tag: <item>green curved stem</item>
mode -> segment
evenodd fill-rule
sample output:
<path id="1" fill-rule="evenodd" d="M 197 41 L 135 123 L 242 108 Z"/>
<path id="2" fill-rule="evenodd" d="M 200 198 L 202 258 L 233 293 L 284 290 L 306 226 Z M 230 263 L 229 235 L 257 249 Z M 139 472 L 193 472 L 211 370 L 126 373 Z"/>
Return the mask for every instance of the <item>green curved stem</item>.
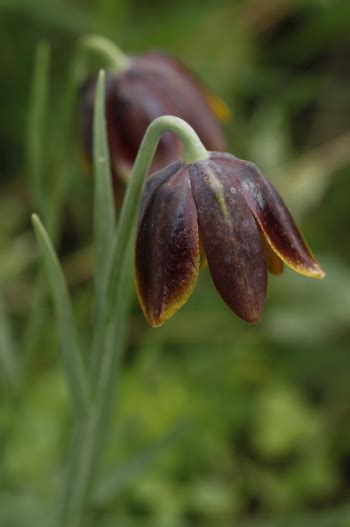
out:
<path id="1" fill-rule="evenodd" d="M 96 398 L 91 412 L 85 423 L 81 427 L 79 435 L 79 448 L 74 452 L 66 484 L 64 501 L 59 521 L 60 527 L 79 527 L 82 523 L 83 515 L 92 490 L 95 477 L 98 470 L 111 414 L 111 406 L 118 383 L 119 366 L 125 342 L 128 310 L 128 275 L 130 271 L 131 250 L 135 235 L 135 228 L 143 182 L 148 172 L 158 143 L 163 132 L 171 132 L 177 135 L 183 143 L 183 160 L 187 163 L 192 163 L 208 157 L 208 153 L 191 127 L 181 119 L 173 116 L 163 116 L 152 122 L 146 132 L 138 153 L 121 210 L 113 253 L 108 266 L 106 290 L 110 293 L 103 307 L 103 338 L 101 342 L 102 362 L 98 375 Z"/>
<path id="2" fill-rule="evenodd" d="M 121 73 L 129 67 L 130 60 L 129 59 L 114 42 L 99 35 L 88 35 L 90 36 L 83 37 L 80 41 L 80 45 L 84 48 L 89 49 L 98 53 L 105 57 L 110 68 L 117 74 Z"/>
<path id="3" fill-rule="evenodd" d="M 145 134 L 136 158 L 133 169 L 132 174 L 122 206 L 118 227 L 116 242 L 112 264 L 111 275 L 108 289 L 110 293 L 109 316 L 113 316 L 115 309 L 115 299 L 117 298 L 118 280 L 121 270 L 123 260 L 123 256 L 126 250 L 130 235 L 131 226 L 135 224 L 143 182 L 148 173 L 156 149 L 161 136 L 165 132 L 171 132 L 179 137 L 183 145 L 183 161 L 186 163 L 191 163 L 208 158 L 208 152 L 203 145 L 193 128 L 183 120 L 174 116 L 163 116 L 154 120 L 149 126 Z"/>

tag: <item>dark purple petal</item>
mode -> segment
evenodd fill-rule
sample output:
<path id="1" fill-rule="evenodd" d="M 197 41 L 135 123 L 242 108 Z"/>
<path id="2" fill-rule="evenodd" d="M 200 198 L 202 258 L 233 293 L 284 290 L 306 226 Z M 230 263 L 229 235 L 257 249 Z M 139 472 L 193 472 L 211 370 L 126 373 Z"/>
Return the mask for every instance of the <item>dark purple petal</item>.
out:
<path id="1" fill-rule="evenodd" d="M 206 160 L 192 165 L 190 169 L 190 175 L 192 190 L 198 213 L 199 227 L 207 258 L 210 271 L 217 289 L 224 300 L 235 313 L 245 320 L 251 322 L 257 322 L 261 317 L 265 298 L 267 282 L 267 274 L 265 254 L 260 232 L 253 216 L 242 194 L 235 188 L 230 179 L 228 172 L 209 160 Z"/>
<path id="2" fill-rule="evenodd" d="M 162 115 L 175 113 L 165 94 L 153 87 L 153 81 L 133 66 L 120 75 L 114 75 L 108 72 L 106 74 L 106 88 L 105 97 L 107 132 L 112 169 L 115 182 L 119 178 L 124 181 L 128 180 L 133 164 L 146 129 L 153 120 Z M 82 85 L 80 101 L 80 115 L 85 160 L 91 165 L 92 149 L 92 124 L 93 108 L 96 86 L 96 76 L 92 76 Z M 173 134 L 165 133 L 160 139 L 156 155 L 152 163 L 150 173 L 160 169 L 181 157 L 182 147 L 180 140 Z"/>
<path id="3" fill-rule="evenodd" d="M 174 115 L 174 109 L 170 102 L 166 92 L 156 86 L 154 80 L 132 63 L 131 68 L 121 76 L 115 79 L 115 86 L 113 94 L 107 103 L 107 114 L 108 134 L 112 156 L 113 165 L 117 171 L 130 172 L 145 132 L 150 123 L 159 116 L 170 114 Z M 178 137 L 170 133 L 164 133 L 160 140 L 151 167 L 150 174 L 181 157 L 182 146 Z"/>
<path id="4" fill-rule="evenodd" d="M 177 172 L 183 167 L 183 163 L 180 160 L 169 165 L 163 169 L 153 174 L 147 179 L 143 189 L 141 200 L 140 210 L 139 217 L 139 224 L 142 220 L 145 212 L 151 200 L 161 185 L 168 179 Z"/>
<path id="5" fill-rule="evenodd" d="M 258 223 L 267 241 L 279 258 L 295 271 L 310 277 L 322 278 L 324 274 L 295 224 L 293 219 L 282 199 L 271 183 L 264 177 L 253 163 L 232 157 L 230 162 L 217 153 L 213 158 L 221 165 L 226 167 L 229 165 L 233 179 L 239 180 L 239 184 L 248 204 Z"/>
<path id="6" fill-rule="evenodd" d="M 125 182 L 128 178 L 139 147 L 146 129 L 154 119 L 162 115 L 173 115 L 183 118 L 195 129 L 205 146 L 210 150 L 223 150 L 225 146 L 224 138 L 217 119 L 208 101 L 209 96 L 205 87 L 180 63 L 164 54 L 158 53 L 148 53 L 130 59 L 129 67 L 119 75 L 106 72 L 106 111 L 107 131 L 112 168 L 115 181 L 119 178 Z M 82 85 L 80 101 L 81 108 L 80 115 L 85 159 L 91 164 L 92 117 L 96 83 L 96 76 L 92 76 Z M 174 134 L 166 133 L 161 136 L 152 165 L 150 173 L 160 169 L 181 157 L 182 149 L 181 141 Z"/>
<path id="7" fill-rule="evenodd" d="M 171 105 L 173 110 L 171 114 L 185 119 L 196 131 L 204 145 L 209 150 L 221 151 L 226 149 L 226 142 L 217 119 L 227 120 L 230 116 L 230 111 L 224 103 L 209 91 L 207 87 L 181 62 L 161 52 L 150 52 L 134 59 L 135 63 L 143 73 L 152 79 L 153 86 L 159 88 Z"/>
<path id="8" fill-rule="evenodd" d="M 142 308 L 147 319 L 152 326 L 159 326 L 170 317 L 185 303 L 192 292 L 198 277 L 199 267 L 199 243 L 197 213 L 192 196 L 187 166 L 183 166 L 176 172 L 163 177 L 161 172 L 151 177 L 145 191 L 137 235 L 135 258 L 136 281 L 138 297 Z"/>

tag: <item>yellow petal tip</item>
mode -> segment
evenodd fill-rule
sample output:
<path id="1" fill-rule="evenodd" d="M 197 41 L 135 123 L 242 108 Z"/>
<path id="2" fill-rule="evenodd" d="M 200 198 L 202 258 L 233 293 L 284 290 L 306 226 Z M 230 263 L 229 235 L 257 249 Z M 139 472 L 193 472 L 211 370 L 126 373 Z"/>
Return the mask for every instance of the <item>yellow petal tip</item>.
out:
<path id="1" fill-rule="evenodd" d="M 212 92 L 207 92 L 206 95 L 207 100 L 210 107 L 218 119 L 224 122 L 229 121 L 232 117 L 232 112 L 228 105 L 217 96 L 211 93 Z"/>
<path id="2" fill-rule="evenodd" d="M 316 264 L 315 266 L 311 267 L 307 267 L 297 266 L 286 261 L 284 262 L 293 270 L 298 273 L 307 277 L 318 279 L 323 279 L 326 275 L 324 271 Z"/>

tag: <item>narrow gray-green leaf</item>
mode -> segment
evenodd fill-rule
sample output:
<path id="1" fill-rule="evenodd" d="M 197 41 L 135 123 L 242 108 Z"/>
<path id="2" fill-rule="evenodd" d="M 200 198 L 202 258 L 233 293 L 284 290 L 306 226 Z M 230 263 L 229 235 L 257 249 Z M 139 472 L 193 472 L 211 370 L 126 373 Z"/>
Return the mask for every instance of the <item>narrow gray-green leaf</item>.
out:
<path id="1" fill-rule="evenodd" d="M 94 174 L 95 178 L 94 207 L 94 234 L 95 256 L 96 265 L 95 268 L 95 281 L 96 303 L 98 308 L 105 303 L 106 273 L 111 253 L 112 243 L 114 236 L 116 221 L 110 165 L 110 161 L 108 147 L 106 131 L 105 108 L 105 75 L 103 71 L 100 71 L 98 78 L 95 101 L 94 114 L 93 141 Z"/>
<path id="2" fill-rule="evenodd" d="M 74 121 L 77 92 L 77 88 L 85 69 L 85 63 L 80 54 L 75 52 L 69 66 L 69 72 L 64 84 L 62 96 L 59 102 L 59 108 L 56 117 L 57 125 L 57 130 L 50 130 L 50 142 L 55 145 L 54 156 L 50 159 L 52 186 L 45 195 L 46 226 L 51 238 L 54 242 L 58 236 L 64 202 L 71 187 L 75 164 L 73 163 L 71 146 L 75 137 L 74 132 L 75 128 Z M 40 271 L 35 286 L 35 293 L 31 311 L 27 319 L 25 329 L 23 333 L 23 348 L 27 364 L 31 355 L 37 346 L 40 335 L 40 330 L 45 320 L 46 307 L 47 285 Z"/>
<path id="3" fill-rule="evenodd" d="M 31 179 L 31 184 L 35 205 L 41 209 L 42 205 L 44 191 L 43 189 L 44 163 L 47 143 L 46 142 L 45 118 L 47 110 L 47 106 L 49 82 L 50 50 L 47 42 L 42 42 L 37 45 L 33 74 L 27 129 L 27 153 L 29 174 Z"/>
<path id="4" fill-rule="evenodd" d="M 94 497 L 94 503 L 99 506 L 104 506 L 113 499 L 133 481 L 139 477 L 141 473 L 147 469 L 160 455 L 167 451 L 170 447 L 174 445 L 184 431 L 187 423 L 183 421 L 175 426 L 172 430 L 132 459 L 132 460 L 105 477 L 100 483 L 97 488 Z"/>
<path id="5" fill-rule="evenodd" d="M 94 112 L 93 143 L 94 173 L 95 182 L 94 201 L 94 236 L 95 258 L 95 319 L 93 345 L 91 361 L 91 369 L 95 379 L 100 363 L 101 347 L 100 340 L 104 315 L 106 308 L 106 284 L 116 224 L 116 218 L 108 146 L 106 130 L 105 109 L 105 72 L 100 71 L 97 84 Z"/>
<path id="6" fill-rule="evenodd" d="M 81 353 L 78 344 L 77 334 L 70 297 L 64 276 L 56 254 L 50 239 L 45 229 L 37 215 L 33 214 L 32 221 L 35 233 L 41 252 L 44 262 L 55 310 L 59 333 L 61 353 L 72 398 L 77 414 L 81 416 L 86 414 L 88 401 L 88 392 L 86 375 Z"/>

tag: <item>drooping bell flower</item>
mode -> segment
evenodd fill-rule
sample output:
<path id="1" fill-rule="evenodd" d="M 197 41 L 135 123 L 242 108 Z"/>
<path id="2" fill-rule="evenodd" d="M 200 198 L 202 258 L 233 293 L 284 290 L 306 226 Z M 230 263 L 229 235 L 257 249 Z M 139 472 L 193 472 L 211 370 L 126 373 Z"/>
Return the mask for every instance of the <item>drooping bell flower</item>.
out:
<path id="1" fill-rule="evenodd" d="M 225 143 L 218 119 L 229 116 L 229 111 L 225 105 L 213 95 L 179 62 L 162 53 L 150 52 L 140 56 L 130 57 L 125 68 L 120 73 L 106 72 L 106 110 L 107 132 L 113 174 L 115 179 L 127 180 L 144 134 L 149 124 L 157 117 L 168 114 L 183 118 L 193 127 L 208 150 L 225 150 Z M 87 162 L 91 164 L 92 152 L 92 119 L 97 77 L 92 75 L 82 86 L 80 110 L 84 152 Z M 180 140 L 173 134 L 167 133 L 161 137 L 151 168 L 150 174 L 181 157 L 182 148 Z"/>
<path id="2" fill-rule="evenodd" d="M 211 152 L 208 158 L 191 164 L 176 162 L 148 178 L 144 188 L 138 226 L 135 256 L 136 282 L 139 301 L 147 319 L 152 326 L 159 326 L 176 312 L 189 298 L 197 281 L 200 265 L 200 247 L 204 250 L 215 286 L 221 297 L 237 315 L 248 322 L 254 323 L 261 319 L 267 284 L 267 270 L 279 274 L 285 264 L 298 273 L 315 278 L 322 278 L 324 274 L 301 235 L 280 195 L 253 163 L 239 159 L 229 154 Z"/>

